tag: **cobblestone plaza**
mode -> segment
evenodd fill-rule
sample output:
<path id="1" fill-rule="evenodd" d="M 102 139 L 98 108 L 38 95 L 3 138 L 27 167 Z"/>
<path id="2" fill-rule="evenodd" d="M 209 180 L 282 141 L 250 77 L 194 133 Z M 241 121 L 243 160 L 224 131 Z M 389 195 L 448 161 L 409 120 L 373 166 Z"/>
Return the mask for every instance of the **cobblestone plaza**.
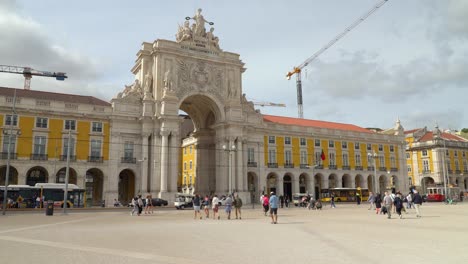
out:
<path id="1" fill-rule="evenodd" d="M 468 256 L 466 250 L 467 234 L 468 204 L 447 205 L 427 203 L 421 207 L 423 218 L 417 219 L 414 210 L 409 210 L 402 220 L 395 217 L 390 220 L 367 209 L 367 205 L 341 204 L 334 210 L 327 206 L 321 211 L 311 211 L 299 208 L 279 209 L 278 225 L 270 225 L 270 217 L 265 217 L 258 206 L 253 210 L 250 206 L 244 207 L 242 220 L 227 220 L 225 214 L 221 212 L 221 220 L 206 219 L 194 220 L 192 210 L 178 211 L 171 208 L 158 209 L 154 215 L 130 216 L 128 210 L 85 212 L 74 211 L 65 216 L 59 210 L 52 216 L 46 216 L 42 213 L 9 213 L 0 219 L 0 255 L 10 263 L 220 263 L 400 263 L 466 263 Z"/>

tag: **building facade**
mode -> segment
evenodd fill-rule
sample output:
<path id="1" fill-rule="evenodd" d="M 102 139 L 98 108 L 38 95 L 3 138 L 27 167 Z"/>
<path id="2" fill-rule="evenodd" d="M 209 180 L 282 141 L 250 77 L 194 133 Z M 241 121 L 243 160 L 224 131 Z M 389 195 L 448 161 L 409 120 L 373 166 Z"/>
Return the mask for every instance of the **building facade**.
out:
<path id="1" fill-rule="evenodd" d="M 426 194 L 426 187 L 444 186 L 444 183 L 448 185 L 460 187 L 461 190 L 468 190 L 468 140 L 458 135 L 452 133 L 442 132 L 437 126 L 431 131 L 424 128 L 405 131 L 407 145 L 406 150 L 407 170 L 412 184 Z"/>
<path id="2" fill-rule="evenodd" d="M 40 181 L 61 181 L 57 173 L 63 169 L 63 147 L 70 131 L 68 120 L 75 120 L 76 127 L 70 134 L 76 141 L 76 148 L 72 151 L 77 158 L 70 166 L 76 173 L 76 183 L 85 185 L 94 201 L 105 200 L 109 206 L 115 198 L 125 203 L 137 194 L 149 194 L 172 201 L 178 191 L 204 194 L 236 192 L 247 202 L 254 200 L 263 192 L 272 191 L 288 195 L 298 192 L 307 192 L 317 195 L 324 189 L 332 187 L 363 187 L 379 192 L 391 187 L 403 190 L 409 188 L 404 156 L 405 146 L 403 129 L 398 121 L 395 128 L 379 133 L 353 125 L 303 119 L 263 115 L 247 100 L 242 87 L 242 73 L 246 70 L 238 54 L 223 51 L 212 29 L 206 31 L 203 17 L 199 9 L 191 26 L 188 20 L 177 30 L 176 41 L 158 40 L 151 43 L 144 42 L 137 54 L 136 62 L 131 71 L 136 79 L 131 85 L 127 85 L 108 103 L 93 98 L 86 102 L 77 100 L 82 97 L 73 95 L 56 98 L 50 95 L 48 102 L 43 102 L 49 93 L 17 90 L 19 95 L 18 112 L 21 137 L 28 143 L 15 143 L 15 153 L 19 156 L 11 164 L 17 170 L 17 183 L 26 183 L 32 177 L 31 168 L 41 168 Z M 10 104 L 1 107 L 3 131 L 15 120 L 7 117 L 11 110 L 11 91 L 2 99 Z M 43 123 L 40 118 L 48 118 L 50 126 L 44 131 L 34 127 L 35 123 Z M 189 134 L 184 126 L 188 119 L 178 111 L 185 111 L 194 125 Z M 46 143 L 33 144 L 33 138 L 42 133 L 46 136 Z M 31 154 L 47 154 L 47 160 L 30 159 Z M 93 131 L 95 123 L 102 123 L 102 132 Z M 35 151 L 45 144 L 45 150 Z M 4 167 L 4 159 L 0 166 Z"/>

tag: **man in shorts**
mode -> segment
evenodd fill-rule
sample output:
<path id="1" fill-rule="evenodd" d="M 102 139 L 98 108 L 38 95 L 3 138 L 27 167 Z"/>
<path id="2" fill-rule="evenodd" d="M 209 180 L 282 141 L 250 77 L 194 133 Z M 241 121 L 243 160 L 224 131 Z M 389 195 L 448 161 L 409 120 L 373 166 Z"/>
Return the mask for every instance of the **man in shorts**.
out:
<path id="1" fill-rule="evenodd" d="M 270 196 L 269 202 L 270 208 L 270 215 L 272 219 L 272 224 L 277 224 L 277 218 L 278 202 L 278 198 L 273 191 L 272 193 L 271 191 Z"/>
<path id="2" fill-rule="evenodd" d="M 202 219 L 202 217 L 200 211 L 201 199 L 199 195 L 197 194 L 195 194 L 195 196 L 193 200 L 194 215 L 194 219 L 197 219 L 197 214 L 198 214 L 200 219 Z"/>
<path id="3" fill-rule="evenodd" d="M 216 215 L 218 215 L 218 220 L 220 219 L 219 212 L 218 214 L 219 204 L 219 200 L 216 194 L 215 194 L 212 200 L 213 219 L 216 219 Z"/>

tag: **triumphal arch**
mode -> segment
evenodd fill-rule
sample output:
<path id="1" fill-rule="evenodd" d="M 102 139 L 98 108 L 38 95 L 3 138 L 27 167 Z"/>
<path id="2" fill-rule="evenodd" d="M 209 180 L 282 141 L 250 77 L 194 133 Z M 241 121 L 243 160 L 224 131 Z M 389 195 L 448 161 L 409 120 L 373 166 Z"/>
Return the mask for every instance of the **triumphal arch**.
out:
<path id="1" fill-rule="evenodd" d="M 180 153 L 181 139 L 187 135 L 181 134 L 181 124 L 184 120 L 179 114 L 181 110 L 188 114 L 193 122 L 194 130 L 190 135 L 196 139 L 197 159 L 197 192 L 202 194 L 219 193 L 226 193 L 231 190 L 247 197 L 247 173 L 245 145 L 249 128 L 262 123 L 262 117 L 245 98 L 242 92 L 242 74 L 245 70 L 244 65 L 237 54 L 222 50 L 211 23 L 206 20 L 199 9 L 193 17 L 188 17 L 179 27 L 174 41 L 158 39 L 152 43 L 144 42 L 137 54 L 136 62 L 131 70 L 135 77 L 134 83 L 126 86 L 112 101 L 114 109 L 110 153 L 115 156 L 111 160 L 111 175 L 120 175 L 109 182 L 109 187 L 107 199 L 118 197 L 123 199 L 120 192 L 149 193 L 172 201 L 177 189 L 177 181 L 180 175 Z M 263 142 L 263 135 L 256 138 L 249 138 L 259 143 Z M 222 147 L 235 148 L 235 152 L 227 151 Z M 120 162 L 127 157 L 131 158 L 127 164 Z"/>

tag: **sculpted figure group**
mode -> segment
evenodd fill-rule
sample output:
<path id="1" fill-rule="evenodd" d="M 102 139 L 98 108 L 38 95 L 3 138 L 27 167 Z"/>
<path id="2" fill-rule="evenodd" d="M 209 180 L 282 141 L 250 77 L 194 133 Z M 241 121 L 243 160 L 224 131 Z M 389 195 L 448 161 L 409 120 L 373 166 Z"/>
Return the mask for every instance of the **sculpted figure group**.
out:
<path id="1" fill-rule="evenodd" d="M 205 39 L 208 43 L 213 45 L 219 49 L 219 38 L 213 35 L 214 28 L 211 27 L 209 32 L 206 32 L 205 23 L 212 25 L 213 23 L 209 22 L 205 19 L 201 13 L 202 9 L 198 9 L 194 17 L 188 18 L 195 21 L 190 28 L 189 20 L 185 21 L 183 26 L 180 26 L 176 35 L 176 41 L 181 42 L 187 40 L 191 40 L 195 38 L 201 39 Z"/>

